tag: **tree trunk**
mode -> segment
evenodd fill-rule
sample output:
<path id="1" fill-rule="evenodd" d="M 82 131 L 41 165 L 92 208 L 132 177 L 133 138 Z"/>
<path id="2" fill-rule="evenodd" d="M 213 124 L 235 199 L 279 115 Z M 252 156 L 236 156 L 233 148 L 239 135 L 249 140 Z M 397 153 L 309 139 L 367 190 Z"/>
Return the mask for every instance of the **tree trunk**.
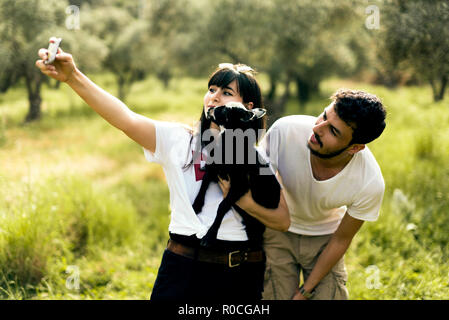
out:
<path id="1" fill-rule="evenodd" d="M 290 84 L 291 80 L 290 76 L 287 76 L 287 78 L 284 85 L 285 85 L 285 90 L 280 100 L 280 104 L 282 107 L 281 111 L 283 112 L 281 113 L 282 115 L 285 111 L 285 106 L 287 103 L 290 97 Z"/>
<path id="2" fill-rule="evenodd" d="M 448 79 L 448 78 L 445 74 L 441 79 L 441 85 L 440 90 L 438 96 L 438 100 L 436 101 L 440 101 L 444 99 L 445 91 L 447 85 Z"/>
<path id="3" fill-rule="evenodd" d="M 272 124 L 279 118 L 283 116 L 285 112 L 285 107 L 290 97 L 290 92 L 289 88 L 291 80 L 290 76 L 287 76 L 286 80 L 285 81 L 285 90 L 283 94 L 280 99 L 276 101 L 272 100 L 271 107 L 271 112 L 269 116 L 267 121 L 268 127 Z"/>
<path id="4" fill-rule="evenodd" d="M 434 79 L 430 79 L 429 82 L 431 86 L 432 89 L 434 102 L 437 102 L 443 100 L 445 92 L 446 87 L 447 85 L 448 79 L 446 75 L 445 75 L 441 77 L 441 85 L 438 89 L 438 82 L 440 81 L 435 81 Z"/>
<path id="5" fill-rule="evenodd" d="M 167 69 L 165 69 L 161 71 L 157 74 L 157 76 L 162 82 L 164 86 L 164 89 L 168 89 L 170 80 L 171 79 L 171 75 L 169 70 Z"/>
<path id="6" fill-rule="evenodd" d="M 268 93 L 267 96 L 266 95 L 268 101 L 273 101 L 275 97 L 277 88 L 277 77 L 270 75 L 270 88 Z"/>
<path id="7" fill-rule="evenodd" d="M 117 76 L 118 92 L 118 97 L 123 103 L 126 97 L 126 80 L 124 76 L 123 75 L 119 75 Z"/>
<path id="8" fill-rule="evenodd" d="M 303 81 L 300 77 L 296 77 L 296 80 L 297 96 L 300 107 L 302 108 L 305 103 L 309 100 L 310 96 L 310 89 L 309 84 L 305 81 Z"/>
<path id="9" fill-rule="evenodd" d="M 310 100 L 313 93 L 315 93 L 319 92 L 319 84 L 317 83 L 312 83 L 309 81 L 304 81 L 299 77 L 298 76 L 294 79 L 296 80 L 297 94 L 298 101 L 301 109 L 304 107 L 305 103 L 309 101 Z"/>
<path id="10" fill-rule="evenodd" d="M 25 122 L 29 122 L 37 120 L 41 117 L 41 103 L 42 101 L 40 93 L 41 85 L 42 81 L 42 77 L 33 73 L 32 75 L 26 74 L 25 77 L 29 103 L 29 110 L 27 116 L 26 114 Z"/>

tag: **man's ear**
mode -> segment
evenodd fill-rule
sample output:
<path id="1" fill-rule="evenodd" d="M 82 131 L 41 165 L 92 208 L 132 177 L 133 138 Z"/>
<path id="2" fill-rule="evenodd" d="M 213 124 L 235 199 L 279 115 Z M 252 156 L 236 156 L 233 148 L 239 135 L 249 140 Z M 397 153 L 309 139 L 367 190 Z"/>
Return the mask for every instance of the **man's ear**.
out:
<path id="1" fill-rule="evenodd" d="M 365 144 L 355 144 L 351 145 L 347 151 L 352 155 L 353 155 L 362 150 L 365 148 Z"/>

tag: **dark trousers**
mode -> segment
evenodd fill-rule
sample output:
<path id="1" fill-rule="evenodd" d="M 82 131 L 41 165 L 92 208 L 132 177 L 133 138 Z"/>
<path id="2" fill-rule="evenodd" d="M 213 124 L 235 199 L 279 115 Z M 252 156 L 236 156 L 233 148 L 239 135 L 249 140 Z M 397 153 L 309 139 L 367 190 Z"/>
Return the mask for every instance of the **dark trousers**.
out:
<path id="1" fill-rule="evenodd" d="M 248 301 L 261 300 L 263 289 L 265 262 L 249 263 L 244 263 L 236 267 L 230 268 L 225 265 L 198 261 L 178 255 L 166 249 L 163 255 L 162 260 L 154 286 L 152 291 L 151 300 L 156 301 L 195 301 L 202 302 L 207 301 L 214 302 L 233 301 Z"/>

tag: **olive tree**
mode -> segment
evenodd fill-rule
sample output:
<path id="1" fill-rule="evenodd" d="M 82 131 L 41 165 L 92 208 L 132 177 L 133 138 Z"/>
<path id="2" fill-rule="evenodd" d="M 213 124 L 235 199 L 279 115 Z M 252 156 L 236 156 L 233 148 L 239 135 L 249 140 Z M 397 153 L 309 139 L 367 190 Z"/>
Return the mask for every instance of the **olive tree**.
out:
<path id="1" fill-rule="evenodd" d="M 88 70 L 97 70 L 106 54 L 107 49 L 98 38 L 85 33 L 81 30 L 70 29 L 66 26 L 68 2 L 55 0 L 44 1 L 40 0 L 5 0 L 0 3 L 0 52 L 1 56 L 0 63 L 0 91 L 4 92 L 17 83 L 20 79 L 24 79 L 29 103 L 29 109 L 25 119 L 26 122 L 36 120 L 41 117 L 41 92 L 42 84 L 49 79 L 35 67 L 35 62 L 38 58 L 37 49 L 48 46 L 48 41 L 51 36 L 63 37 L 62 47 L 74 54 L 77 58 L 77 64 L 82 68 Z"/>
<path id="2" fill-rule="evenodd" d="M 381 7 L 383 17 L 381 25 L 382 35 L 381 48 L 387 52 L 387 62 L 399 68 L 412 70 L 418 78 L 430 84 L 435 102 L 443 99 L 449 76 L 449 3 L 445 1 L 429 0 L 431 1 L 417 0 L 404 1 L 398 0 L 392 0 Z"/>
<path id="3" fill-rule="evenodd" d="M 17 83 L 20 79 L 24 78 L 29 102 L 29 110 L 24 121 L 30 121 L 38 119 L 41 114 L 41 88 L 44 76 L 37 69 L 34 64 L 37 57 L 37 49 L 44 44 L 48 43 L 48 39 L 58 27 L 62 25 L 65 19 L 65 9 L 68 4 L 64 1 L 51 0 L 47 1 L 31 0 L 5 0 L 0 3 L 0 50 L 1 54 L 0 65 L 0 87 L 2 92 L 4 92 Z"/>

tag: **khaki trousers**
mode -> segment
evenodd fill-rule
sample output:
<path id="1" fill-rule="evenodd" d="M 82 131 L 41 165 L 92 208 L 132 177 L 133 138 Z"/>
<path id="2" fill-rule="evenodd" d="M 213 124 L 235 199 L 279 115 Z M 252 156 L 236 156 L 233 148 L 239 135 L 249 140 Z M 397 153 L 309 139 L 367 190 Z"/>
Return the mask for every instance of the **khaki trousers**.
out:
<path id="1" fill-rule="evenodd" d="M 267 258 L 264 282 L 264 288 L 263 299 L 268 300 L 290 300 L 293 296 L 299 286 L 301 271 L 305 282 L 310 274 L 319 256 L 326 246 L 332 235 L 314 236 L 299 235 L 289 232 L 281 232 L 266 228 L 264 235 L 264 247 Z M 348 299 L 348 292 L 346 287 L 347 275 L 346 269 L 344 263 L 344 256 L 319 283 L 315 288 L 315 294 L 312 300 L 344 300 Z"/>

